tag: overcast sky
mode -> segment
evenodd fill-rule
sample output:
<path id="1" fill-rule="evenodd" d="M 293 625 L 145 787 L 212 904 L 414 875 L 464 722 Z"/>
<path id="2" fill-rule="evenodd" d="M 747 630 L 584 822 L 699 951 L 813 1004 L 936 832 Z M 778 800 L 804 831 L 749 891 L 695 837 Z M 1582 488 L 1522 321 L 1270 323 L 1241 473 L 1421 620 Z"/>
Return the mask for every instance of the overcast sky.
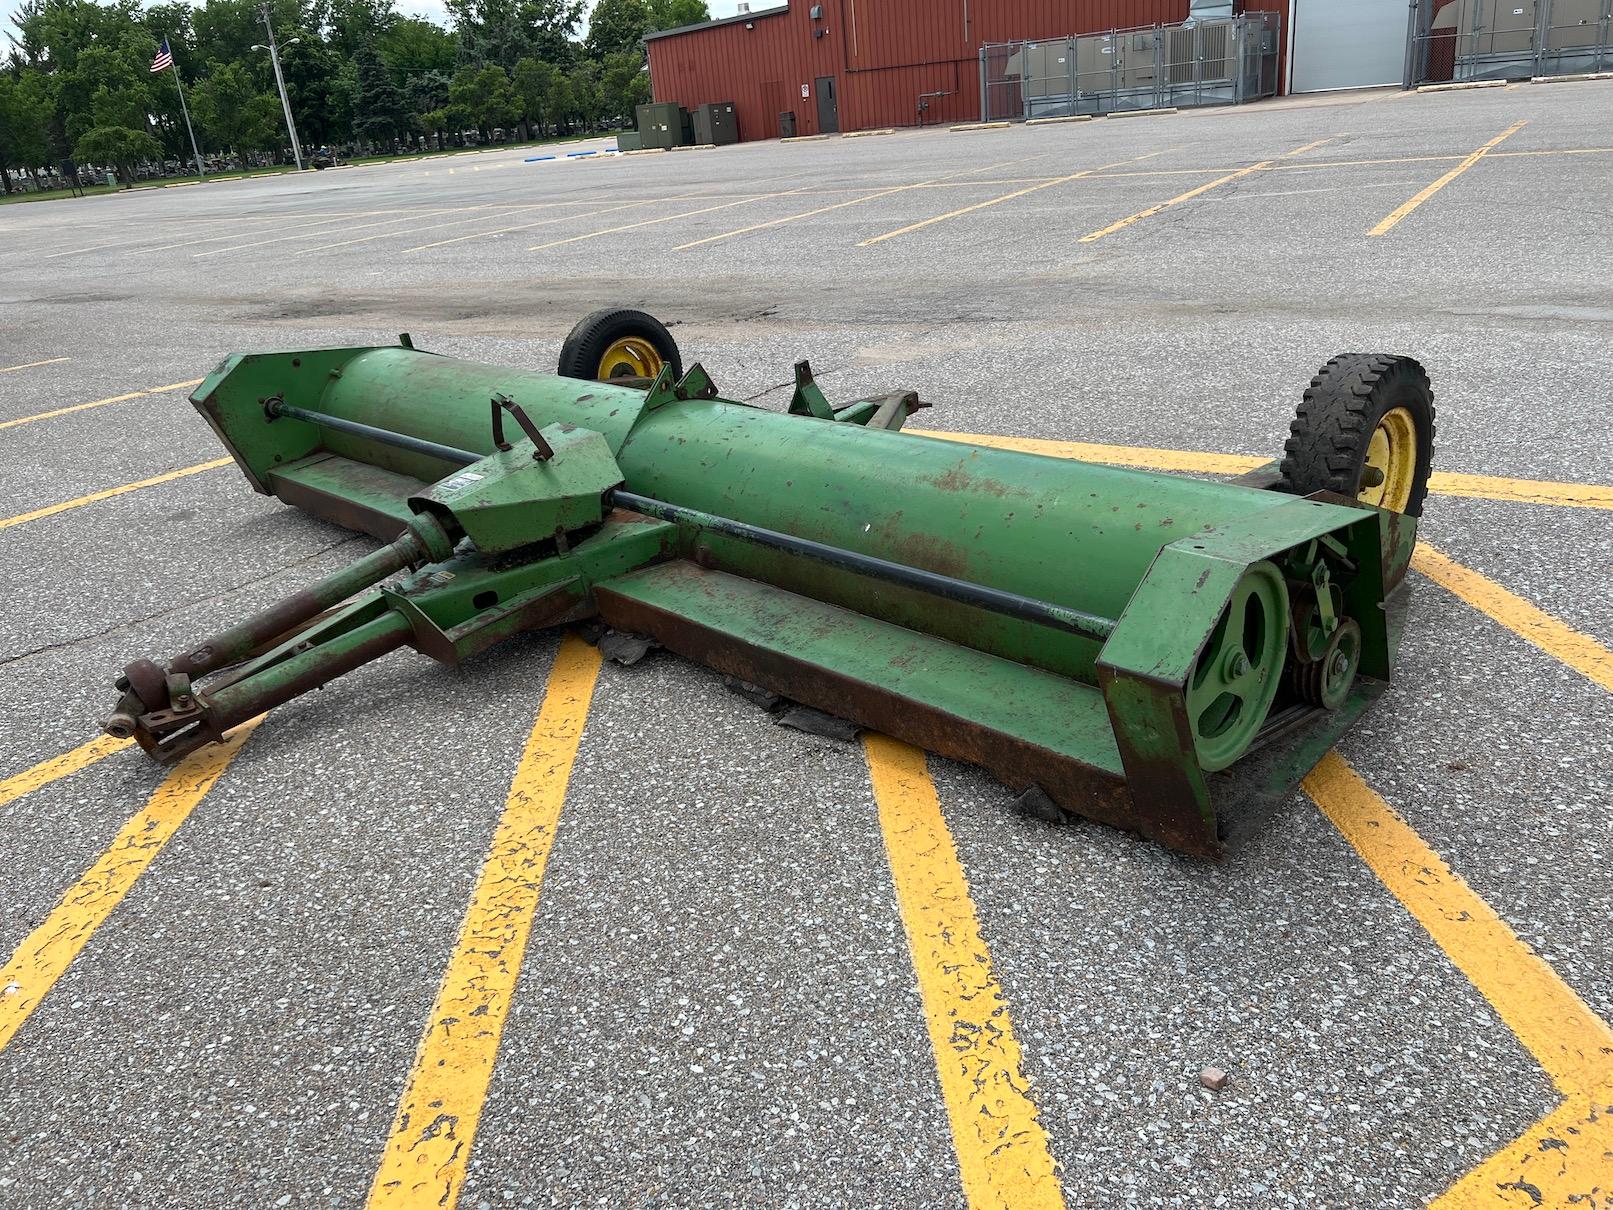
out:
<path id="1" fill-rule="evenodd" d="M 449 25 L 443 0 L 398 0 L 398 8 L 403 12 L 423 16 L 443 26 Z M 733 16 L 737 7 L 737 0 L 708 0 L 708 6 L 713 17 Z M 4 5 L 5 18 L 0 23 L 0 34 L 11 35 L 17 33 L 10 19 L 15 6 L 14 0 L 0 0 L 0 5 Z M 751 6 L 758 9 L 771 6 L 776 0 L 759 0 Z M 0 59 L 10 49 L 0 37 Z"/>

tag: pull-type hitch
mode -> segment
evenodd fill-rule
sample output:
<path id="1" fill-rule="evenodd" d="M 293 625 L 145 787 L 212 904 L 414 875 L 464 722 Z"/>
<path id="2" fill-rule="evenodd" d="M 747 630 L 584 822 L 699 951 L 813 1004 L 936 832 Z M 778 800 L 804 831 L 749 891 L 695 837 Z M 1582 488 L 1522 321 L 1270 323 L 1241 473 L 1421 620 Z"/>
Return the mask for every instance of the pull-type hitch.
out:
<path id="1" fill-rule="evenodd" d="M 975 763 L 1040 801 L 1209 857 L 1221 852 L 1208 779 L 1260 745 L 1303 728 L 1335 734 L 1389 677 L 1395 639 L 1383 605 L 1409 563 L 1433 444 L 1433 400 L 1420 365 L 1401 357 L 1356 354 L 1331 361 L 1308 388 L 1281 464 L 1229 484 L 1187 480 L 898 432 L 919 401 L 909 392 L 831 406 L 803 361 L 785 414 L 722 400 L 699 365 L 684 375 L 666 329 L 639 312 L 606 311 L 587 318 L 568 340 L 559 377 L 457 361 L 399 346 L 230 356 L 192 396 L 256 490 L 387 543 L 341 571 L 168 660 L 129 663 L 107 728 L 167 763 L 220 738 L 232 727 L 404 645 L 455 663 L 515 633 L 596 617 L 724 672 L 943 754 Z"/>

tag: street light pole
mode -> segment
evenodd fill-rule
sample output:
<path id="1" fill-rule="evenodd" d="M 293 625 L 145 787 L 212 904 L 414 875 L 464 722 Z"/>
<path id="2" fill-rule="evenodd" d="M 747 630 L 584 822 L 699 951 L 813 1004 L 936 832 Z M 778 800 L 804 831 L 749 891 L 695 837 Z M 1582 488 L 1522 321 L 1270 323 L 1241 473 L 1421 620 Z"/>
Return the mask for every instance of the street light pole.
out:
<path id="1" fill-rule="evenodd" d="M 259 7 L 259 13 L 268 33 L 269 41 L 267 48 L 270 52 L 273 69 L 283 107 L 284 115 L 297 169 L 302 171 L 303 165 L 301 150 L 283 77 L 276 40 L 270 19 L 269 5 L 266 0 Z"/>

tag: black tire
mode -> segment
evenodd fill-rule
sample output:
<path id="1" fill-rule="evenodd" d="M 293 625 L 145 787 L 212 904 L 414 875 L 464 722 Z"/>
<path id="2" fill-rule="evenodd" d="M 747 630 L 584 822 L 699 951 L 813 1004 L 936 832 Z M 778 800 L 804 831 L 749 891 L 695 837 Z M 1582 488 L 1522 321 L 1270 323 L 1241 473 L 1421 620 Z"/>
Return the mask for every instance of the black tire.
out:
<path id="1" fill-rule="evenodd" d="M 665 326 L 651 315 L 638 310 L 622 308 L 606 308 L 590 314 L 576 324 L 563 343 L 556 371 L 562 376 L 587 380 L 601 379 L 602 360 L 612 345 L 623 339 L 635 338 L 651 345 L 664 364 L 670 366 L 675 380 L 683 377 L 683 366 L 677 344 Z"/>
<path id="2" fill-rule="evenodd" d="M 1309 383 L 1291 426 L 1280 468 L 1284 489 L 1300 496 L 1324 490 L 1355 498 L 1360 494 L 1370 440 L 1384 416 L 1399 407 L 1411 414 L 1416 436 L 1415 467 L 1405 514 L 1420 517 L 1427 490 L 1435 433 L 1435 412 L 1432 390 L 1425 370 L 1414 358 L 1385 354 L 1342 354 L 1329 361 Z"/>

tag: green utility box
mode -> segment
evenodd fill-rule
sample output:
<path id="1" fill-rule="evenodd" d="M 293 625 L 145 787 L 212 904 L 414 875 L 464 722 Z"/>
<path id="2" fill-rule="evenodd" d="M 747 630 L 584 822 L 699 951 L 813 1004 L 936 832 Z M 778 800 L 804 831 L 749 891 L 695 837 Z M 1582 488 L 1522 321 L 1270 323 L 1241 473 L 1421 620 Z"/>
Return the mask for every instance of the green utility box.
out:
<path id="1" fill-rule="evenodd" d="M 619 131 L 617 138 L 617 150 L 621 152 L 636 151 L 642 149 L 642 143 L 640 134 L 637 129 Z"/>
<path id="2" fill-rule="evenodd" d="M 688 140 L 684 136 L 684 112 L 679 105 L 671 103 L 654 103 L 638 106 L 636 110 L 636 121 L 642 149 L 656 148 L 667 149 L 685 144 Z"/>
<path id="3" fill-rule="evenodd" d="M 694 142 L 698 145 L 724 145 L 738 142 L 737 108 L 734 102 L 719 102 L 699 105 L 694 112 Z"/>

